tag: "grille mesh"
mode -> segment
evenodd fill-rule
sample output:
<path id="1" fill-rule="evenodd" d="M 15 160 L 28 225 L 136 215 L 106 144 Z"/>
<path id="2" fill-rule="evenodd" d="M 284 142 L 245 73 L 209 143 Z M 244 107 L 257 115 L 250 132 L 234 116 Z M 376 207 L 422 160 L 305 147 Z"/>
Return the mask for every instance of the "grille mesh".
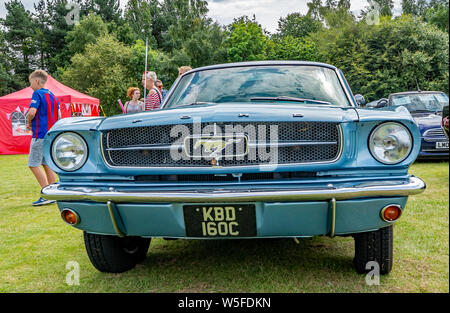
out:
<path id="1" fill-rule="evenodd" d="M 174 159 L 169 150 L 142 149 L 144 145 L 165 145 L 169 146 L 175 143 L 181 144 L 186 136 L 197 134 L 202 130 L 202 136 L 215 134 L 212 130 L 216 129 L 216 134 L 244 134 L 248 137 L 249 143 L 248 155 L 241 157 L 228 157 L 220 159 L 218 165 L 225 167 L 230 166 L 240 166 L 266 164 L 283 164 L 321 162 L 328 162 L 336 159 L 340 151 L 341 141 L 338 123 L 322 122 L 283 122 L 279 123 L 257 122 L 255 123 L 229 123 L 203 124 L 197 129 L 191 124 L 155 126 L 115 129 L 107 131 L 102 134 L 104 155 L 107 163 L 112 166 L 125 167 L 211 167 L 211 158 L 188 157 L 180 147 L 179 152 L 181 153 L 182 159 Z M 254 144 L 270 142 L 276 140 L 278 144 L 298 142 L 305 142 L 328 143 L 326 144 L 300 145 L 274 148 L 254 146 Z M 128 148 L 141 146 L 140 150 L 107 150 L 113 148 Z"/>

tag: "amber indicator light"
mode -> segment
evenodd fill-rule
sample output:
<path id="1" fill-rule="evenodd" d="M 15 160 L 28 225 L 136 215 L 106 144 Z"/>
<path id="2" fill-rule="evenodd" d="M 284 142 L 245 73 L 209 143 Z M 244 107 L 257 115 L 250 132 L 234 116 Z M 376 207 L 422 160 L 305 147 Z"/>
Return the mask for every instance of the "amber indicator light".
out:
<path id="1" fill-rule="evenodd" d="M 61 214 L 62 217 L 65 222 L 71 225 L 75 225 L 79 223 L 79 219 L 77 214 L 74 212 L 66 209 L 62 211 Z"/>
<path id="2" fill-rule="evenodd" d="M 402 213 L 402 211 L 400 207 L 396 205 L 392 205 L 385 207 L 382 211 L 382 216 L 385 221 L 390 222 L 396 221 L 401 215 Z"/>

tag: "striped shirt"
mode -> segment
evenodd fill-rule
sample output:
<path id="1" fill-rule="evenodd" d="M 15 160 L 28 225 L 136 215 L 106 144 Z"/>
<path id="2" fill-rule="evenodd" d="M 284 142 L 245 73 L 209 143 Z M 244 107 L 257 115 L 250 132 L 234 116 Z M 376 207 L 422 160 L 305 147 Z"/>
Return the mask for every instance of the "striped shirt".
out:
<path id="1" fill-rule="evenodd" d="M 155 92 L 149 94 L 145 100 L 145 110 L 148 111 L 155 110 L 159 109 L 160 106 L 162 101 L 162 97 L 159 90 L 156 88 L 151 89 L 155 91 Z"/>
<path id="2" fill-rule="evenodd" d="M 44 138 L 47 133 L 50 129 L 58 120 L 59 103 L 57 99 L 49 90 L 41 88 L 33 92 L 30 108 L 34 108 L 37 110 L 35 116 L 31 122 L 32 130 L 33 134 L 33 138 L 41 139 Z"/>

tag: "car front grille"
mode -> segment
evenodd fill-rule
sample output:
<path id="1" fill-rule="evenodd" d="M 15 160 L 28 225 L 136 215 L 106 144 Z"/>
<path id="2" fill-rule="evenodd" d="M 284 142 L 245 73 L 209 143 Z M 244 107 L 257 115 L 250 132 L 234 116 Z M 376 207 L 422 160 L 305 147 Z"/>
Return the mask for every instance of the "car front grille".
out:
<path id="1" fill-rule="evenodd" d="M 192 124 L 155 126 L 114 129 L 102 132 L 102 148 L 105 161 L 110 167 L 134 167 L 138 168 L 171 167 L 210 167 L 214 166 L 227 167 L 233 167 L 257 165 L 292 164 L 301 163 L 323 163 L 336 161 L 341 154 L 342 139 L 341 129 L 339 123 L 323 122 L 281 122 L 277 123 L 261 122 L 249 122 L 245 123 L 203 123 L 197 127 Z M 223 138 L 230 134 L 247 139 L 245 141 L 247 150 L 245 155 L 228 155 L 221 157 L 201 156 L 191 156 L 186 152 L 194 150 L 194 140 L 185 140 L 189 138 L 214 136 L 214 138 Z M 173 151 L 177 152 L 178 157 L 174 157 Z"/>
<path id="2" fill-rule="evenodd" d="M 433 128 L 428 130 L 424 132 L 423 136 L 426 137 L 445 137 L 443 130 L 439 127 L 440 128 Z"/>

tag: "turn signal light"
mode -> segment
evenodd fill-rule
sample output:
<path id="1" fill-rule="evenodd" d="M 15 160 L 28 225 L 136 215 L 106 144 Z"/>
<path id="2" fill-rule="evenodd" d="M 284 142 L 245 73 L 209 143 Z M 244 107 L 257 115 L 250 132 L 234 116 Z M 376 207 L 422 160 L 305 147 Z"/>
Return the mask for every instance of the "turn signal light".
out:
<path id="1" fill-rule="evenodd" d="M 75 212 L 69 209 L 65 209 L 61 211 L 61 216 L 64 221 L 70 225 L 74 226 L 75 225 L 79 224 L 80 220 L 78 214 Z"/>
<path id="2" fill-rule="evenodd" d="M 382 209 L 381 213 L 381 217 L 384 221 L 389 222 L 393 222 L 399 219 L 402 213 L 402 210 L 400 206 L 398 205 L 389 205 Z"/>

